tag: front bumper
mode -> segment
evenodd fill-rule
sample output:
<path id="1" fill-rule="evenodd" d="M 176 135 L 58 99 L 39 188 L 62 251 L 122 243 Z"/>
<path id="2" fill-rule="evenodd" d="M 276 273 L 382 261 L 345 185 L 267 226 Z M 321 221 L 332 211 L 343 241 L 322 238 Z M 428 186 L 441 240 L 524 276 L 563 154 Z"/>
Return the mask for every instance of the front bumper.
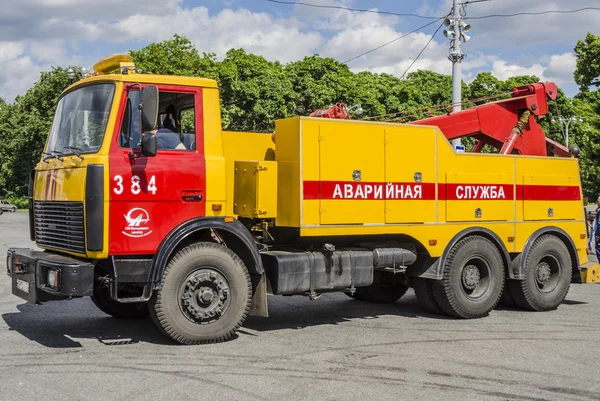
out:
<path id="1" fill-rule="evenodd" d="M 10 248 L 7 254 L 7 275 L 12 278 L 12 293 L 17 296 L 31 303 L 35 303 L 93 295 L 94 282 L 94 268 L 92 264 L 69 257 L 51 253 L 21 248 Z"/>

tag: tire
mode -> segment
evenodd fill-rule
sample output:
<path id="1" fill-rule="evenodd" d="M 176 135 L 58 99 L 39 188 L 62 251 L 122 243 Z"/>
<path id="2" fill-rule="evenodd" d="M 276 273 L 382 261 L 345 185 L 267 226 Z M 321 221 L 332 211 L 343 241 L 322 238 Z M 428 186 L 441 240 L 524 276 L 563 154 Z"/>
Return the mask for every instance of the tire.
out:
<path id="1" fill-rule="evenodd" d="M 434 292 L 435 300 L 445 314 L 455 317 L 469 319 L 485 317 L 498 304 L 503 289 L 505 276 L 503 259 L 497 247 L 489 239 L 479 236 L 470 236 L 461 240 L 450 250 L 443 266 L 443 278 L 434 283 Z"/>
<path id="2" fill-rule="evenodd" d="M 507 308 L 518 309 L 519 307 L 515 300 L 514 299 L 510 290 L 510 283 L 506 282 L 499 303 Z"/>
<path id="3" fill-rule="evenodd" d="M 154 293 L 150 301 L 150 315 L 164 334 L 181 344 L 196 344 L 221 342 L 231 338 L 247 317 L 251 303 L 252 289 L 249 273 L 246 267 L 239 257 L 228 248 L 214 243 L 201 242 L 189 246 L 178 252 L 171 260 L 164 271 L 161 288 Z"/>
<path id="4" fill-rule="evenodd" d="M 11 210 L 11 212 L 15 213 L 16 212 L 16 208 L 14 207 L 12 207 Z"/>
<path id="5" fill-rule="evenodd" d="M 123 319 L 134 319 L 147 317 L 149 315 L 148 304 L 147 302 L 126 303 L 122 303 L 115 301 L 110 298 L 108 288 L 94 288 L 94 294 L 91 298 L 92 302 L 103 312 L 116 318 Z"/>
<path id="6" fill-rule="evenodd" d="M 428 279 L 422 278 L 414 278 L 412 281 L 412 285 L 415 292 L 416 297 L 420 305 L 427 311 L 431 313 L 439 314 L 443 314 L 443 312 L 437 303 L 435 299 L 433 285 L 434 287 L 435 280 Z"/>
<path id="7" fill-rule="evenodd" d="M 409 287 L 402 284 L 393 282 L 393 275 L 377 272 L 375 272 L 374 282 L 370 286 L 362 287 L 358 287 L 353 295 L 347 294 L 355 299 L 368 302 L 382 304 L 393 303 L 400 299 L 407 291 Z"/>
<path id="8" fill-rule="evenodd" d="M 523 309 L 534 311 L 547 311 L 556 309 L 565 298 L 569 290 L 572 276 L 572 261 L 567 247 L 562 240 L 553 235 L 543 235 L 535 240 L 527 255 L 525 254 L 524 279 L 520 281 L 509 281 L 510 290 L 516 303 Z"/>

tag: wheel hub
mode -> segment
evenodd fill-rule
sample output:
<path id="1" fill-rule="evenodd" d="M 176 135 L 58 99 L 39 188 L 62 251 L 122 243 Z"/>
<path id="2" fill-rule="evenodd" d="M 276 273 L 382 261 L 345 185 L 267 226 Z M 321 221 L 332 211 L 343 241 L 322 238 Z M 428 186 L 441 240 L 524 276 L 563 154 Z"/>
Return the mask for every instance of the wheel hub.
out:
<path id="1" fill-rule="evenodd" d="M 551 268 L 549 264 L 545 262 L 540 262 L 542 263 L 538 264 L 537 269 L 536 279 L 539 285 L 543 286 L 549 282 L 551 275 Z"/>
<path id="2" fill-rule="evenodd" d="M 182 285 L 181 296 L 181 303 L 183 311 L 190 320 L 202 324 L 211 323 L 218 320 L 222 315 L 228 304 L 229 298 L 229 288 L 226 278 L 219 273 L 210 269 L 201 269 L 189 275 Z"/>
<path id="3" fill-rule="evenodd" d="M 463 270 L 462 277 L 462 281 L 465 288 L 469 290 L 474 290 L 479 283 L 480 279 L 480 274 L 479 270 L 476 266 L 472 265 L 467 265 Z"/>

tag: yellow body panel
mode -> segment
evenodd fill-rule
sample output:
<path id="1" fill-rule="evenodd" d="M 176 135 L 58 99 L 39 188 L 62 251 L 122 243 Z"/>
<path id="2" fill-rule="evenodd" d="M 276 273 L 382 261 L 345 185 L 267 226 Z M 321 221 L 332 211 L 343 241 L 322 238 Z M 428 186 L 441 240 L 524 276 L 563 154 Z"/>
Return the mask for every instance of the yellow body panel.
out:
<path id="1" fill-rule="evenodd" d="M 225 179 L 220 178 L 221 174 L 208 167 L 207 161 L 207 193 L 210 194 L 209 184 L 214 185 L 215 181 L 220 185 L 224 185 L 226 189 L 227 206 L 224 210 L 224 215 L 234 215 L 234 187 L 235 161 L 253 160 L 257 161 L 270 160 L 274 160 L 274 150 L 275 146 L 271 138 L 271 134 L 257 133 L 238 132 L 222 131 L 222 147 L 224 152 L 225 168 L 221 171 L 225 174 Z M 276 194 L 276 188 L 272 188 L 273 193 Z M 207 206 L 207 213 L 211 212 Z"/>
<path id="2" fill-rule="evenodd" d="M 454 200 L 446 200 L 446 222 L 514 221 L 515 215 L 514 204 L 515 200 L 514 196 L 506 196 L 510 199 L 500 200 L 468 200 L 467 188 L 472 188 L 478 185 L 490 183 L 510 185 L 514 189 L 514 167 L 508 164 L 506 173 L 482 173 L 460 172 L 446 172 L 445 179 L 446 184 L 462 185 L 462 190 L 458 193 L 464 199 Z M 477 158 L 469 158 L 473 164 L 477 164 Z M 501 190 L 502 186 L 495 187 L 496 193 Z"/>
<path id="3" fill-rule="evenodd" d="M 360 180 L 367 182 L 383 182 L 385 178 L 385 154 L 384 139 L 385 135 L 383 127 L 377 127 L 370 130 L 368 140 L 365 140 L 364 131 L 360 125 L 354 124 L 345 124 L 333 120 L 330 124 L 318 124 L 319 134 L 318 138 L 319 144 L 318 152 L 312 160 L 318 161 L 319 171 L 319 181 L 338 181 L 343 180 L 352 181 L 355 172 L 361 176 Z M 326 225 L 337 224 L 364 224 L 385 223 L 385 201 L 379 200 L 364 202 L 353 200 L 330 199 L 332 200 L 320 200 L 320 224 Z M 311 145 L 310 149 L 315 150 Z M 315 167 L 313 163 L 310 167 Z"/>
<path id="4" fill-rule="evenodd" d="M 275 218 L 277 213 L 277 163 L 274 161 L 235 161 L 235 167 L 234 190 L 234 214 L 242 217 L 255 218 Z"/>
<path id="5" fill-rule="evenodd" d="M 34 183 L 34 191 L 33 196 L 34 200 L 75 201 L 84 202 L 85 198 L 84 190 L 86 179 L 86 169 L 88 164 L 102 164 L 107 173 L 109 169 L 108 162 L 108 156 L 113 133 L 117 118 L 123 85 L 123 82 L 115 82 L 115 93 L 110 112 L 103 143 L 98 152 L 94 154 L 86 154 L 82 160 L 76 156 L 65 156 L 62 161 L 55 158 L 40 162 L 35 166 L 36 173 Z M 109 174 L 105 174 L 104 187 L 104 220 L 103 252 L 88 251 L 84 254 L 74 254 L 79 256 L 97 259 L 104 259 L 108 257 L 109 232 L 108 228 L 109 212 Z M 77 84 L 87 83 L 87 81 L 81 81 Z"/>
<path id="6" fill-rule="evenodd" d="M 222 130 L 220 116 L 220 111 L 219 94 L 217 89 L 203 89 L 203 98 L 204 144 L 206 169 L 207 173 L 206 180 L 206 206 L 205 210 L 207 216 L 216 216 L 231 215 L 233 207 L 233 162 L 228 159 L 224 156 L 224 151 L 227 147 L 225 141 L 220 139 L 225 136 Z"/>
<path id="7" fill-rule="evenodd" d="M 385 182 L 399 183 L 418 182 L 436 184 L 436 164 L 433 157 L 426 157 L 417 149 L 429 149 L 435 153 L 437 146 L 437 136 L 435 131 L 429 128 L 415 126 L 416 130 L 406 130 L 401 126 L 395 127 L 385 127 Z M 405 200 L 385 200 L 385 223 L 391 224 L 404 223 L 433 222 L 437 221 L 437 204 L 435 200 L 411 200 L 412 206 L 407 207 Z"/>
<path id="8" fill-rule="evenodd" d="M 276 121 L 277 143 L 276 159 L 279 165 L 277 226 L 299 227 L 300 236 L 330 236 L 407 234 L 423 244 L 432 256 L 441 256 L 446 244 L 459 232 L 473 226 L 486 228 L 496 233 L 510 252 L 520 252 L 529 238 L 535 231 L 551 225 L 561 228 L 572 238 L 582 261 L 587 260 L 582 196 L 563 200 L 523 200 L 532 190 L 523 185 L 567 186 L 580 192 L 579 171 L 576 159 L 507 155 L 456 153 L 437 127 L 433 127 L 297 117 Z M 547 215 L 549 206 L 553 208 L 555 217 L 524 220 L 525 212 Z M 383 185 L 382 196 L 364 196 L 365 189 L 357 190 L 361 186 L 369 191 Z M 414 190 L 417 185 L 420 189 L 416 198 Z M 352 175 L 360 170 L 360 177 Z M 406 192 L 410 185 L 414 192 Z"/>

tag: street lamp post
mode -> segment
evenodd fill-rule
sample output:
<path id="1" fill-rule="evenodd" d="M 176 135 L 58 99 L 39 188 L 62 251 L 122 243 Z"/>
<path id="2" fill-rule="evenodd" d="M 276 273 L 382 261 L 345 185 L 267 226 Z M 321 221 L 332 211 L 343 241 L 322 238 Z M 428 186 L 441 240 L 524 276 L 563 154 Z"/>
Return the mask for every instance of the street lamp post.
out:
<path id="1" fill-rule="evenodd" d="M 557 121 L 563 125 L 565 126 L 564 130 L 565 142 L 567 148 L 569 145 L 569 127 L 571 124 L 582 123 L 583 119 L 580 117 L 574 116 L 567 118 L 561 116 L 560 115 L 556 121 L 553 117 L 552 121 L 553 123 Z"/>

